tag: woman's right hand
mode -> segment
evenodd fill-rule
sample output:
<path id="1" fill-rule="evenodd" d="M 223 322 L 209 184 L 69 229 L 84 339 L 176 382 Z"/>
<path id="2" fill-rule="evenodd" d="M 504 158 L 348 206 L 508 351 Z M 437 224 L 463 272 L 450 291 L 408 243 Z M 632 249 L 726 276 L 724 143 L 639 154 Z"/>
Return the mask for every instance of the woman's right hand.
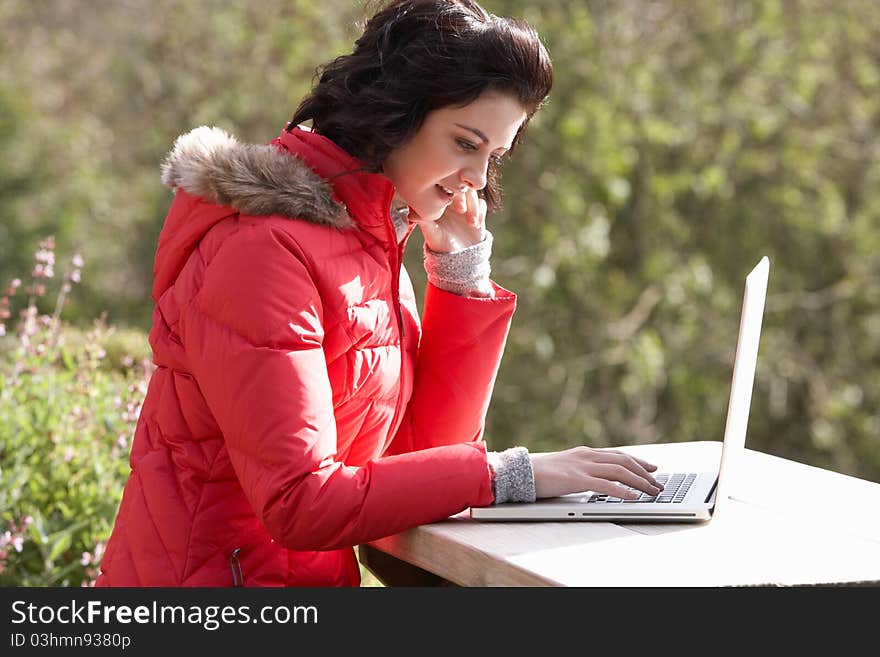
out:
<path id="1" fill-rule="evenodd" d="M 536 497 L 543 498 L 588 491 L 606 494 L 627 500 L 636 499 L 639 495 L 621 485 L 622 483 L 654 496 L 662 490 L 662 485 L 649 473 L 656 471 L 657 467 L 643 460 L 617 450 L 592 448 L 581 446 L 558 452 L 538 453 L 530 454 L 534 473 Z"/>

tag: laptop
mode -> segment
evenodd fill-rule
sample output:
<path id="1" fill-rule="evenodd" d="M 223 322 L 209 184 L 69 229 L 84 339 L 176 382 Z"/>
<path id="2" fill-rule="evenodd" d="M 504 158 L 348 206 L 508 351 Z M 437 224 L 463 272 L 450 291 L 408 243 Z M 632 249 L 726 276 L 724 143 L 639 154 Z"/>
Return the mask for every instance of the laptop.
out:
<path id="1" fill-rule="evenodd" d="M 656 498 L 642 492 L 639 500 L 631 501 L 589 491 L 557 497 L 540 499 L 532 503 L 510 503 L 470 509 L 470 518 L 483 521 L 607 521 L 685 522 L 706 521 L 715 516 L 730 494 L 732 481 L 736 477 L 745 448 L 746 431 L 757 361 L 757 357 L 769 274 L 769 260 L 765 255 L 746 277 L 720 465 L 715 472 L 674 472 L 653 474 L 664 485 L 664 489 Z"/>

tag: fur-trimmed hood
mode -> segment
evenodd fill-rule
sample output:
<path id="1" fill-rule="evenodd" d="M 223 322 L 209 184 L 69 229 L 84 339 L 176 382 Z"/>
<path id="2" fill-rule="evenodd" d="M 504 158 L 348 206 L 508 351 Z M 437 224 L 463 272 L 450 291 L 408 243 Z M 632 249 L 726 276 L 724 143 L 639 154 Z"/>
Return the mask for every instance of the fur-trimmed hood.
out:
<path id="1" fill-rule="evenodd" d="M 243 144 L 222 129 L 202 126 L 187 133 L 177 139 L 161 166 L 162 182 L 177 191 L 159 237 L 154 269 L 153 299 L 157 300 L 174 283 L 193 251 L 214 226 L 238 212 L 243 215 L 282 217 L 373 237 L 396 253 L 398 240 L 393 240 L 394 227 L 389 212 L 395 192 L 394 184 L 384 175 L 366 170 L 363 164 L 325 137 L 300 126 L 289 131 L 285 128 L 278 137 L 266 145 Z"/>
<path id="2" fill-rule="evenodd" d="M 242 143 L 220 128 L 203 126 L 180 136 L 161 165 L 162 183 L 172 189 L 179 188 L 194 196 L 198 196 L 218 205 L 231 207 L 244 214 L 257 215 L 280 215 L 339 228 L 353 227 L 353 223 L 344 206 L 333 198 L 333 190 L 330 184 L 319 176 L 303 161 L 272 144 L 262 145 Z"/>

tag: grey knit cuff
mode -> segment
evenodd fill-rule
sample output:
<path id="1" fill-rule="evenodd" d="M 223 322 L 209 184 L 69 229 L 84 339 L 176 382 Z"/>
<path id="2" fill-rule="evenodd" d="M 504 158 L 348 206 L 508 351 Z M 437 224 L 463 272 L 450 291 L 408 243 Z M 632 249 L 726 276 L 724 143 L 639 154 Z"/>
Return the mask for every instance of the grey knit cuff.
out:
<path id="1" fill-rule="evenodd" d="M 509 502 L 535 502 L 536 496 L 534 474 L 528 451 L 525 447 L 514 447 L 501 452 L 488 452 L 487 456 L 494 475 L 492 482 L 492 490 L 495 497 L 494 505 Z"/>
<path id="2" fill-rule="evenodd" d="M 490 280 L 490 260 L 493 238 L 491 232 L 486 231 L 485 239 L 479 243 L 458 251 L 447 253 L 437 253 L 424 246 L 424 266 L 429 282 L 437 287 L 462 296 L 473 296 L 490 297 L 494 295 L 494 289 Z"/>

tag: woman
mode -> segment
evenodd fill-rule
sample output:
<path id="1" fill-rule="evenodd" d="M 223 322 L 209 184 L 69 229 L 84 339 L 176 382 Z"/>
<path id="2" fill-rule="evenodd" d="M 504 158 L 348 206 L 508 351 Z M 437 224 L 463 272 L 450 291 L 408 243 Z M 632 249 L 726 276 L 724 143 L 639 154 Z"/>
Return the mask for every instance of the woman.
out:
<path id="1" fill-rule="evenodd" d="M 484 225 L 487 211 L 498 206 L 497 166 L 550 92 L 551 63 L 535 32 L 521 21 L 494 17 L 470 0 L 399 0 L 387 3 L 367 24 L 352 53 L 330 63 L 280 136 L 267 145 L 244 145 L 217 129 L 201 128 L 179 138 L 163 166 L 163 181 L 177 191 L 158 242 L 153 293 L 156 306 L 150 338 L 156 364 L 132 448 L 130 476 L 102 564 L 98 586 L 327 586 L 360 584 L 354 545 L 447 517 L 466 508 L 590 489 L 630 497 L 618 481 L 651 493 L 658 492 L 651 465 L 610 450 L 577 449 L 530 456 L 524 447 L 490 454 L 482 440 L 484 421 L 515 303 L 515 295 L 488 279 L 492 237 Z M 407 238 L 416 225 L 423 232 L 429 281 L 421 325 L 402 257 Z"/>

